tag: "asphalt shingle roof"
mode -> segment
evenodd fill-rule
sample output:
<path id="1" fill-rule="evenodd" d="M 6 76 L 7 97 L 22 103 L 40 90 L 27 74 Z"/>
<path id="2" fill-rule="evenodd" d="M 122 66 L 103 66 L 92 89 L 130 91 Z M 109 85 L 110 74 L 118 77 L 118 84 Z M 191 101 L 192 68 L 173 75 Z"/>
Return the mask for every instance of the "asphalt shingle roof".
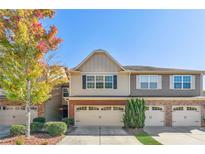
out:
<path id="1" fill-rule="evenodd" d="M 163 71 L 168 72 L 166 71 L 171 71 L 176 72 L 174 71 L 187 72 L 203 72 L 205 71 L 197 70 L 192 70 L 182 69 L 168 68 L 155 67 L 151 66 L 141 66 L 131 65 L 129 66 L 123 66 L 126 70 L 131 71 L 157 71 L 155 72 L 159 71 Z"/>

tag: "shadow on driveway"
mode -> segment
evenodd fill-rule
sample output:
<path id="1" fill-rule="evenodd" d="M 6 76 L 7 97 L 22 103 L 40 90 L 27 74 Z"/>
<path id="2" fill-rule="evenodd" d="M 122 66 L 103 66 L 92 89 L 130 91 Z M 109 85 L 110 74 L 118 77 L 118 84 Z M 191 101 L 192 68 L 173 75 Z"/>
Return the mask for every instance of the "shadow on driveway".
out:
<path id="1" fill-rule="evenodd" d="M 172 145 L 198 145 L 205 144 L 205 128 L 197 127 L 145 127 L 144 130 L 145 131 L 152 136 L 161 143 L 167 145 L 165 144 Z"/>
<path id="2" fill-rule="evenodd" d="M 71 136 L 73 135 L 76 136 L 100 136 L 98 135 L 103 136 L 131 136 L 133 135 L 129 134 L 127 130 L 121 127 L 108 127 L 102 126 L 104 127 L 98 126 L 80 126 L 82 127 L 78 127 L 72 128 L 74 129 L 67 134 Z"/>
<path id="3" fill-rule="evenodd" d="M 0 125 L 0 139 L 5 137 L 9 135 L 10 127 L 11 126 Z"/>
<path id="4" fill-rule="evenodd" d="M 141 144 L 136 138 L 136 137 L 130 134 L 124 129 L 120 127 L 76 127 L 66 135 L 66 137 L 58 144 L 69 145 L 136 145 Z"/>

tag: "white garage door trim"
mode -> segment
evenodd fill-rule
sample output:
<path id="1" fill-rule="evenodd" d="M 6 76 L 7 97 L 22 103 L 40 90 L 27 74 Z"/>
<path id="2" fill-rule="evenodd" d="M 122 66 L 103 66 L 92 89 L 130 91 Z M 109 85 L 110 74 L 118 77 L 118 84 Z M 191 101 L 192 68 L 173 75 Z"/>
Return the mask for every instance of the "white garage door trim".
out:
<path id="1" fill-rule="evenodd" d="M 75 125 L 78 126 L 123 126 L 123 122 L 124 106 L 122 105 L 82 105 L 76 105 L 75 108 Z"/>
<path id="2" fill-rule="evenodd" d="M 195 106 L 189 105 L 191 106 L 186 105 L 186 106 L 179 105 L 177 106 L 172 106 L 172 126 L 201 126 L 201 107 L 199 106 Z"/>
<path id="3" fill-rule="evenodd" d="M 0 106 L 0 124 L 3 125 L 21 124 L 26 124 L 26 120 L 27 120 L 26 114 L 25 107 L 19 106 Z M 34 118 L 38 116 L 38 109 L 35 105 L 35 107 L 31 107 L 31 122 L 33 119 Z"/>
<path id="4" fill-rule="evenodd" d="M 146 118 L 145 119 L 145 126 L 164 126 L 165 124 L 165 117 L 164 106 L 154 105 L 148 105 L 146 110 L 145 113 Z"/>

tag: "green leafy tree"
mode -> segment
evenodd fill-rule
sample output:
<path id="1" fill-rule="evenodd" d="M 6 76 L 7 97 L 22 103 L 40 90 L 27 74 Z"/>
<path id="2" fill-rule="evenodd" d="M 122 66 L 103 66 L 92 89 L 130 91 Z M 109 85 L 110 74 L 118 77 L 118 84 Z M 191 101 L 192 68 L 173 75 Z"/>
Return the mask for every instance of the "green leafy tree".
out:
<path id="1" fill-rule="evenodd" d="M 30 109 L 31 105 L 38 105 L 46 101 L 50 96 L 50 94 L 54 86 L 66 81 L 65 71 L 63 68 L 56 65 L 49 64 L 46 58 L 50 51 L 53 51 L 57 49 L 62 40 L 56 36 L 57 34 L 57 29 L 53 24 L 48 30 L 42 26 L 42 22 L 47 18 L 52 18 L 55 12 L 52 10 L 0 10 L 0 84 L 3 90 L 5 91 L 5 95 L 8 99 L 18 101 L 22 103 L 22 105 L 26 105 L 27 121 L 27 136 L 30 136 Z"/>

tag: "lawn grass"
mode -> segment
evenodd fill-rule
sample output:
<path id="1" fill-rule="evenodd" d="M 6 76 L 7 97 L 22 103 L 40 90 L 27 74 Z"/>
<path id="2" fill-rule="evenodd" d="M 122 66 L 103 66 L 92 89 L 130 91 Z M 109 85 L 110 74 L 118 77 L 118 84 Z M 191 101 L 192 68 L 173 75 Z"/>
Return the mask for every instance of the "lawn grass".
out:
<path id="1" fill-rule="evenodd" d="M 140 132 L 136 134 L 136 137 L 142 144 L 147 145 L 163 145 L 161 143 L 156 140 L 151 136 L 145 132 Z"/>

